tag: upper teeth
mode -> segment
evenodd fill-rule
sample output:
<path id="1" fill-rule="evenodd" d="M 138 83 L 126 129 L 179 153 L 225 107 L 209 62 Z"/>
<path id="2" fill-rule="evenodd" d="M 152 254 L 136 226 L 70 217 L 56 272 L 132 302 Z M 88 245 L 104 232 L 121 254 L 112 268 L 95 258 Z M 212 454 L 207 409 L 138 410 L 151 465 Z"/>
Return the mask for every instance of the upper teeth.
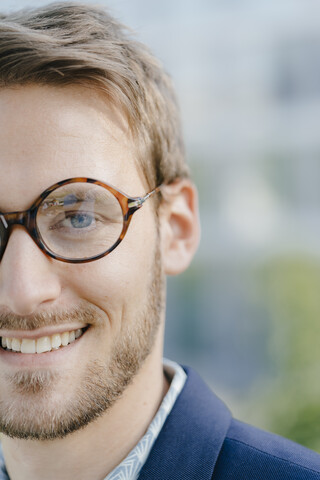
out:
<path id="1" fill-rule="evenodd" d="M 60 334 L 54 334 L 51 336 L 45 336 L 37 339 L 23 338 L 22 339 L 5 337 L 1 337 L 1 343 L 2 347 L 8 350 L 12 350 L 16 352 L 27 353 L 39 353 L 48 352 L 54 349 L 58 349 L 59 347 L 67 345 L 82 335 L 83 331 L 82 329 L 79 329 L 68 332 L 64 332 Z"/>

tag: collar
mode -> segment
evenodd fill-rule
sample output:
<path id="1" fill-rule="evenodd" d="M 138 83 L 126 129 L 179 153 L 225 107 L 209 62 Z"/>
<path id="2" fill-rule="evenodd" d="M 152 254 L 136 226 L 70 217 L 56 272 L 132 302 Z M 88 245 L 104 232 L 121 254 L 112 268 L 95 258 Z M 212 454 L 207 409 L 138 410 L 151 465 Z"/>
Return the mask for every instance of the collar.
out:
<path id="1" fill-rule="evenodd" d="M 127 456 L 104 480 L 137 480 L 141 469 L 145 463 L 156 440 L 163 426 L 175 403 L 178 396 L 183 388 L 187 378 L 187 375 L 180 365 L 167 359 L 163 359 L 163 364 L 165 373 L 170 379 L 170 387 L 161 404 L 155 416 L 150 424 L 146 433 L 138 443 Z"/>

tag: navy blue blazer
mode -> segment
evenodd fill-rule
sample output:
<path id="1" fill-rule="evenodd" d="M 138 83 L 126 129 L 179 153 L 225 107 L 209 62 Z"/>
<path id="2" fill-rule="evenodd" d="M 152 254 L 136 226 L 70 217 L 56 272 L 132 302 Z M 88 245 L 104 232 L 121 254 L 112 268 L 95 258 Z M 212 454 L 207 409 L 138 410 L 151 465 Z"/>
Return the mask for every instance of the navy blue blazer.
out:
<path id="1" fill-rule="evenodd" d="M 188 376 L 186 383 L 163 427 L 139 476 L 139 480 L 285 480 L 320 480 L 320 455 L 284 438 L 263 431 L 233 419 L 227 407 L 211 391 L 196 373 L 188 368 L 184 368 Z"/>

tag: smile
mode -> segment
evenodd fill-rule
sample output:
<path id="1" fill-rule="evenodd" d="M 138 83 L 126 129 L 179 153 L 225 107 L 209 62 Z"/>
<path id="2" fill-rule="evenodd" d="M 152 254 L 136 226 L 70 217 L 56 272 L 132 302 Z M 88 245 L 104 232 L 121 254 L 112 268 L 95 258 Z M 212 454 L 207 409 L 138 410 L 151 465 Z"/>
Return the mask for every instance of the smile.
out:
<path id="1" fill-rule="evenodd" d="M 38 354 L 60 349 L 72 343 L 77 339 L 83 335 L 85 329 L 78 329 L 74 330 L 61 333 L 57 333 L 50 336 L 44 336 L 40 338 L 35 339 L 29 338 L 17 338 L 1 337 L 1 344 L 2 348 L 8 351 L 30 354 L 38 353 Z"/>

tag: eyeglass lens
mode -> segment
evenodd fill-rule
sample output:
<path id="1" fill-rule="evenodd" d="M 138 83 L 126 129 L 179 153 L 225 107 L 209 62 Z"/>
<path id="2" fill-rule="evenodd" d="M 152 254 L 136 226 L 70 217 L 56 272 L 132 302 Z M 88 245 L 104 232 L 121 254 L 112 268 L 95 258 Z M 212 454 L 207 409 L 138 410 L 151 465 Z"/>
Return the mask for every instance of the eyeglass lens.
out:
<path id="1" fill-rule="evenodd" d="M 37 228 L 43 242 L 54 254 L 71 259 L 80 259 L 87 258 L 102 254 L 111 248 L 118 240 L 123 228 L 123 214 L 120 204 L 115 196 L 107 189 L 98 185 L 89 183 L 70 183 L 57 188 L 44 198 L 38 209 L 36 219 Z"/>

